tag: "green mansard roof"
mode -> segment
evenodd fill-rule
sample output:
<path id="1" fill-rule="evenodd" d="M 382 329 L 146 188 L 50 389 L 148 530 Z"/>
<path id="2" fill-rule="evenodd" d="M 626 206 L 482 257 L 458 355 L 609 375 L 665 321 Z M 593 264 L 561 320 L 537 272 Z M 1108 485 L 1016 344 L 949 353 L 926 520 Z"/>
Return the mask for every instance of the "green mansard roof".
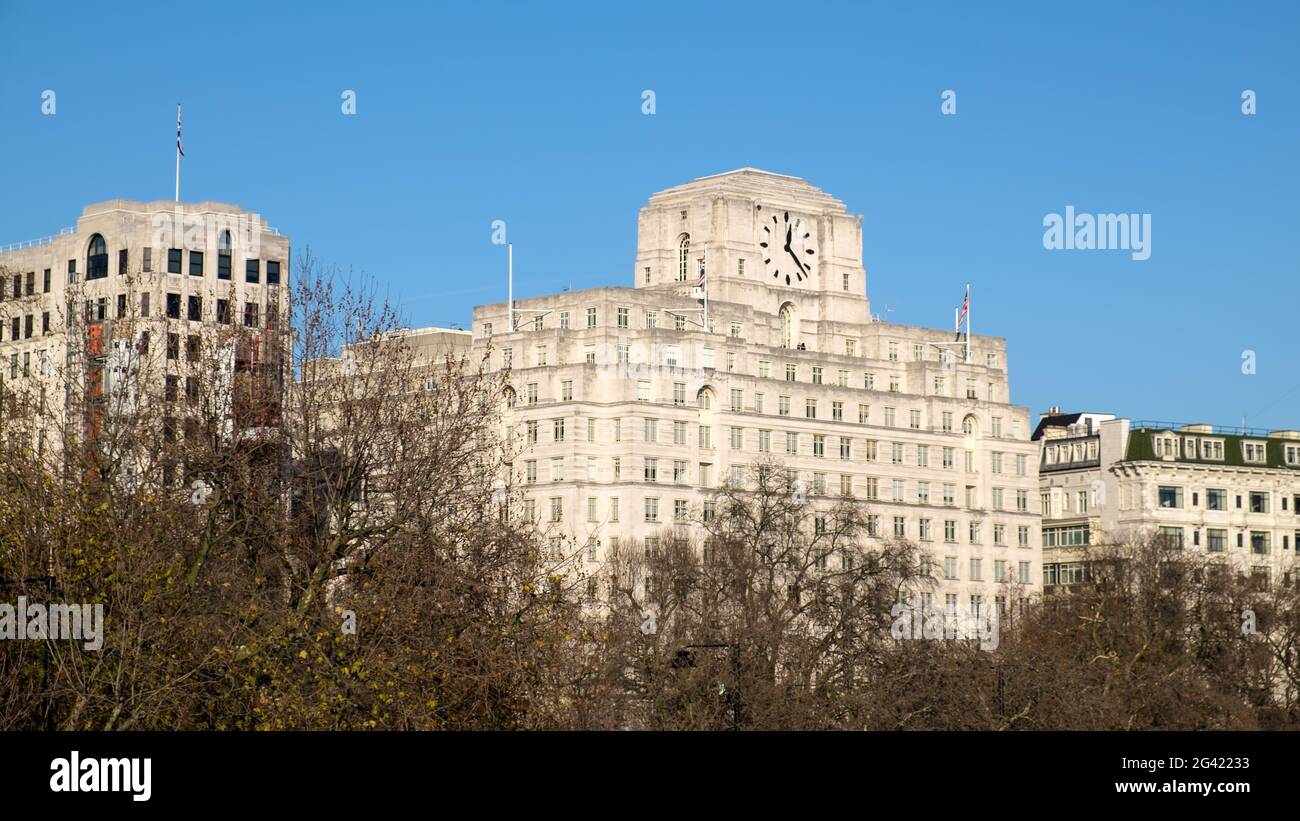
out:
<path id="1" fill-rule="evenodd" d="M 1167 427 L 1144 425 L 1136 425 L 1130 431 L 1125 456 L 1125 461 L 1167 461 L 1155 454 L 1154 435 L 1161 434 L 1172 435 L 1178 439 L 1178 454 L 1172 461 L 1191 464 L 1218 465 L 1238 467 L 1294 470 L 1300 471 L 1300 464 L 1287 464 L 1285 457 L 1285 446 L 1300 447 L 1300 439 L 1286 438 L 1275 433 L 1259 432 L 1254 434 L 1230 433 L 1217 429 L 1210 431 L 1183 430 L 1178 426 Z M 1185 456 L 1182 440 L 1186 437 L 1221 440 L 1224 444 L 1224 459 L 1201 459 L 1199 446 L 1196 457 Z M 1242 445 L 1244 441 L 1262 441 L 1266 443 L 1265 463 L 1247 462 L 1244 458 Z"/>

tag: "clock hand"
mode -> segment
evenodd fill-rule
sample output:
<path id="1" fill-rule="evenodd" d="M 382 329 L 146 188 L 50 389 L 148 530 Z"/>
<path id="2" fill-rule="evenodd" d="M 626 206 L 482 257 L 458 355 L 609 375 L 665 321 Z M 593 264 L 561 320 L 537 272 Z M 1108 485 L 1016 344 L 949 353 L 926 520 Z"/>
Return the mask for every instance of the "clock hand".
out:
<path id="1" fill-rule="evenodd" d="M 787 250 L 792 258 L 796 263 L 796 264 L 803 273 L 807 274 L 807 270 L 793 250 L 787 246 L 786 250 Z"/>

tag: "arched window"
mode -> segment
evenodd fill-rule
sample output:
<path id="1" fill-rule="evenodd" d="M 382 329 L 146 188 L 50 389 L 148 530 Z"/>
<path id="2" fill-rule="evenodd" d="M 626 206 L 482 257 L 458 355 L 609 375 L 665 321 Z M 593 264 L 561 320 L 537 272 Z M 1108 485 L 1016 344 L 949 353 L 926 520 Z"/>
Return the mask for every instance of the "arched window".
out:
<path id="1" fill-rule="evenodd" d="M 712 391 L 708 388 L 702 388 L 697 394 L 697 405 L 700 410 L 712 410 Z"/>
<path id="2" fill-rule="evenodd" d="M 683 282 L 688 280 L 688 261 L 690 245 L 690 238 L 689 234 L 684 233 L 679 237 L 678 244 L 678 268 L 677 281 Z"/>
<path id="3" fill-rule="evenodd" d="M 507 408 L 514 408 L 516 403 L 516 393 L 512 387 L 507 386 L 504 390 L 504 399 Z"/>
<path id="4" fill-rule="evenodd" d="M 792 303 L 785 303 L 781 308 L 779 314 L 780 322 L 781 346 L 785 348 L 792 348 L 794 337 L 794 309 Z"/>
<path id="5" fill-rule="evenodd" d="M 231 280 L 232 258 L 232 239 L 230 231 L 226 230 L 221 232 L 218 239 L 218 279 L 227 280 Z"/>
<path id="6" fill-rule="evenodd" d="M 979 430 L 978 421 L 975 415 L 971 414 L 963 417 L 962 426 L 963 434 L 968 435 L 977 435 Z"/>
<path id="7" fill-rule="evenodd" d="M 90 240 L 87 252 L 87 279 L 107 278 L 108 274 L 108 258 L 105 240 L 100 234 L 94 234 Z"/>

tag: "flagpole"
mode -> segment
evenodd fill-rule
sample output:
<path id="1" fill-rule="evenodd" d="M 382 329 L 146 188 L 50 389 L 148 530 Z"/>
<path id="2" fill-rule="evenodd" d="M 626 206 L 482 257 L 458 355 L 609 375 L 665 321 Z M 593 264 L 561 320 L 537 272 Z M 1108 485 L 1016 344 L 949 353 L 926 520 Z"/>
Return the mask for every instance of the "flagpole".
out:
<path id="1" fill-rule="evenodd" d="M 965 351 L 965 360 L 968 365 L 971 361 L 970 336 L 971 313 L 971 309 L 969 300 L 970 284 L 967 282 L 965 295 L 966 305 L 966 328 Z"/>
<path id="2" fill-rule="evenodd" d="M 516 330 L 514 318 L 513 295 L 513 258 L 512 243 L 508 243 L 508 332 L 512 333 Z"/>
<path id="3" fill-rule="evenodd" d="M 180 129 L 181 107 L 178 102 L 178 129 L 175 162 L 175 201 L 179 203 L 180 157 Z"/>
<path id="4" fill-rule="evenodd" d="M 703 327 L 705 332 L 709 333 L 709 305 L 708 298 L 709 278 L 707 272 L 707 256 L 708 250 L 706 245 L 704 249 L 704 277 L 703 300 Z"/>

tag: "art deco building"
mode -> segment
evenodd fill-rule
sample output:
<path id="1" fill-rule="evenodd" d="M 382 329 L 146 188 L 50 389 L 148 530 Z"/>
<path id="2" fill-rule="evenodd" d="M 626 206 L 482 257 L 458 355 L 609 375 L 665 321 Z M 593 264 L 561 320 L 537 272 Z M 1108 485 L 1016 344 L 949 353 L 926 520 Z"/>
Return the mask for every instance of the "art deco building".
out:
<path id="1" fill-rule="evenodd" d="M 189 203 L 112 200 L 86 207 L 76 225 L 48 238 L 0 247 L 0 405 L 8 422 L 3 435 L 24 440 L 38 454 L 62 439 L 58 432 L 94 438 L 106 407 L 129 413 L 137 403 L 140 386 L 152 386 L 173 400 L 215 374 L 202 372 L 214 366 L 229 387 L 260 367 L 259 333 L 286 318 L 290 241 L 256 216 L 236 206 L 213 202 Z M 232 401 L 225 413 L 231 430 L 274 424 L 278 399 L 266 396 L 252 404 Z M 200 350 L 200 341 L 215 338 L 204 331 L 223 327 L 245 329 L 241 342 L 214 359 Z M 20 406 L 33 413 L 18 414 Z"/>
<path id="2" fill-rule="evenodd" d="M 475 307 L 472 327 L 474 359 L 487 355 L 493 370 L 508 370 L 514 397 L 503 423 L 522 445 L 514 469 L 529 511 L 550 531 L 555 551 L 575 550 L 594 563 L 611 547 L 650 548 L 676 525 L 686 526 L 708 512 L 709 491 L 727 480 L 744 482 L 747 467 L 760 458 L 777 458 L 798 471 L 812 505 L 828 505 L 843 495 L 861 501 L 878 538 L 905 537 L 923 546 L 939 583 L 933 604 L 982 610 L 1021 584 L 1017 597 L 1037 589 L 1041 579 L 1039 517 L 1031 499 L 1039 483 L 1027 409 L 1010 403 L 1006 341 L 985 335 L 955 346 L 953 332 L 887 323 L 871 316 L 861 222 L 841 202 L 801 179 L 748 168 L 697 180 L 654 194 L 640 212 L 633 287 L 605 287 Z M 698 286 L 701 267 L 707 268 L 707 311 Z"/>
<path id="3" fill-rule="evenodd" d="M 1155 536 L 1190 551 L 1221 559 L 1261 582 L 1291 584 L 1295 577 L 1294 550 L 1300 538 L 1300 432 L 1226 429 L 1204 424 L 1180 425 L 1155 422 L 1134 422 L 1107 414 L 1061 413 L 1054 409 L 1042 417 L 1033 437 L 1039 443 L 1044 586 L 1067 585 L 1084 580 L 1085 567 L 1080 560 L 1083 546 Z"/>

